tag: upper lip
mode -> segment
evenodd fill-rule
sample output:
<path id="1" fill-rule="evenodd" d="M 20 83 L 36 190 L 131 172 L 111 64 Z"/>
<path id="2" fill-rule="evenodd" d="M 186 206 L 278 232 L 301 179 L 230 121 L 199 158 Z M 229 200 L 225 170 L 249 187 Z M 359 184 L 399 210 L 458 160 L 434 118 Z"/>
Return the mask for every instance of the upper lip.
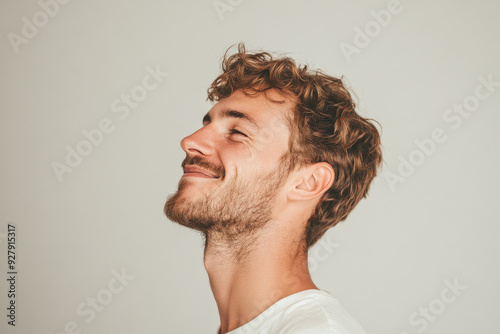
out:
<path id="1" fill-rule="evenodd" d="M 216 178 L 219 176 L 215 174 L 199 167 L 192 165 L 188 165 L 190 166 L 184 166 L 184 173 L 200 173 L 206 175 L 210 177 Z"/>

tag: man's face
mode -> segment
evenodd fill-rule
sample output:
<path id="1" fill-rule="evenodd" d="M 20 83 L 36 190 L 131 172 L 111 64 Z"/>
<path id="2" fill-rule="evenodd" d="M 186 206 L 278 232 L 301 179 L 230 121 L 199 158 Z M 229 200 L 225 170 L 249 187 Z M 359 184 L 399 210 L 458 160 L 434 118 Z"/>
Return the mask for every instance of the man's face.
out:
<path id="1" fill-rule="evenodd" d="M 291 116 L 294 104 L 272 89 L 265 94 L 249 96 L 238 90 L 230 96 L 220 101 L 204 116 L 202 128 L 181 141 L 181 146 L 187 155 L 183 163 L 184 174 L 179 182 L 178 191 L 168 199 L 164 209 L 168 218 L 181 224 L 205 232 L 217 232 L 232 241 L 243 235 L 251 235 L 271 219 L 278 194 L 287 178 L 289 165 L 288 152 L 289 129 L 285 120 L 286 115 Z M 267 97 L 285 102 L 280 104 L 269 101 Z"/>

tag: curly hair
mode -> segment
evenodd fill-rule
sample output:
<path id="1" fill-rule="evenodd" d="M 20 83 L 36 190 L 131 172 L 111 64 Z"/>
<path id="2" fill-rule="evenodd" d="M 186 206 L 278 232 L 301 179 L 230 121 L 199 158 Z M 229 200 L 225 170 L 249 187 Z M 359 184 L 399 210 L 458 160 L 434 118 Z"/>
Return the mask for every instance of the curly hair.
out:
<path id="1" fill-rule="evenodd" d="M 213 102 L 228 97 L 234 92 L 240 89 L 244 92 L 251 91 L 258 94 L 274 88 L 285 95 L 293 96 L 297 102 L 288 122 L 290 127 L 289 154 L 291 169 L 320 162 L 328 162 L 335 172 L 334 183 L 322 196 L 308 222 L 304 235 L 306 250 L 317 242 L 328 229 L 345 220 L 360 200 L 367 196 L 371 182 L 375 177 L 382 162 L 381 140 L 377 128 L 370 122 L 375 120 L 361 117 L 355 110 L 356 106 L 350 93 L 340 78 L 331 77 L 320 70 L 309 71 L 307 65 L 297 66 L 294 60 L 288 57 L 274 58 L 269 52 L 247 52 L 243 43 L 239 43 L 237 52 L 228 57 L 229 48 L 224 55 L 221 66 L 222 72 L 213 82 L 207 91 L 209 100 Z"/>

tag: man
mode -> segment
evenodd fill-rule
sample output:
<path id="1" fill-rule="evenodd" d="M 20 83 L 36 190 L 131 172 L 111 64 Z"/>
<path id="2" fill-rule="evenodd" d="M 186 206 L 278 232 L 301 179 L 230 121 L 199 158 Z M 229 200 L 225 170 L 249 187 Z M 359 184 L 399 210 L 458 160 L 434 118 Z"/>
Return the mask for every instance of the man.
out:
<path id="1" fill-rule="evenodd" d="M 297 66 L 291 58 L 275 58 L 267 52 L 249 53 L 241 43 L 236 53 L 230 56 L 226 52 L 222 64 L 222 72 L 208 90 L 208 99 L 216 103 L 203 118 L 203 127 L 180 142 L 187 156 L 182 163 L 184 174 L 179 182 L 178 191 L 167 199 L 164 210 L 169 219 L 202 232 L 205 240 L 204 262 L 220 316 L 219 333 L 241 334 L 246 333 L 351 333 L 365 333 L 361 327 L 328 292 L 318 289 L 310 277 L 307 260 L 308 249 L 331 227 L 344 220 L 360 200 L 365 197 L 382 161 L 380 137 L 375 126 L 355 112 L 355 104 L 341 80 L 317 71 L 308 71 L 307 66 Z"/>

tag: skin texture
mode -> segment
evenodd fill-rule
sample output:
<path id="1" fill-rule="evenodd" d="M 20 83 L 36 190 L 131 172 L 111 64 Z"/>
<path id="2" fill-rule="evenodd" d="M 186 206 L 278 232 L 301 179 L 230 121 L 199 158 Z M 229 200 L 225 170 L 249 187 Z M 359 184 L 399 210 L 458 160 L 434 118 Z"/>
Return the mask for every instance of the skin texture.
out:
<path id="1" fill-rule="evenodd" d="M 323 194 L 334 181 L 334 170 L 328 163 L 322 162 L 288 170 L 288 146 L 290 134 L 285 117 L 290 117 L 296 101 L 272 89 L 264 94 L 247 95 L 240 90 L 215 104 L 204 119 L 204 126 L 181 141 L 181 147 L 186 153 L 186 158 L 182 163 L 185 173 L 179 182 L 178 191 L 166 201 L 165 212 L 169 219 L 185 226 L 201 231 L 205 238 L 204 262 L 220 315 L 221 333 L 225 333 L 243 325 L 251 320 L 277 301 L 294 293 L 309 289 L 317 289 L 309 275 L 303 237 L 307 221 Z M 245 114 L 252 122 L 241 115 L 230 110 Z"/>

